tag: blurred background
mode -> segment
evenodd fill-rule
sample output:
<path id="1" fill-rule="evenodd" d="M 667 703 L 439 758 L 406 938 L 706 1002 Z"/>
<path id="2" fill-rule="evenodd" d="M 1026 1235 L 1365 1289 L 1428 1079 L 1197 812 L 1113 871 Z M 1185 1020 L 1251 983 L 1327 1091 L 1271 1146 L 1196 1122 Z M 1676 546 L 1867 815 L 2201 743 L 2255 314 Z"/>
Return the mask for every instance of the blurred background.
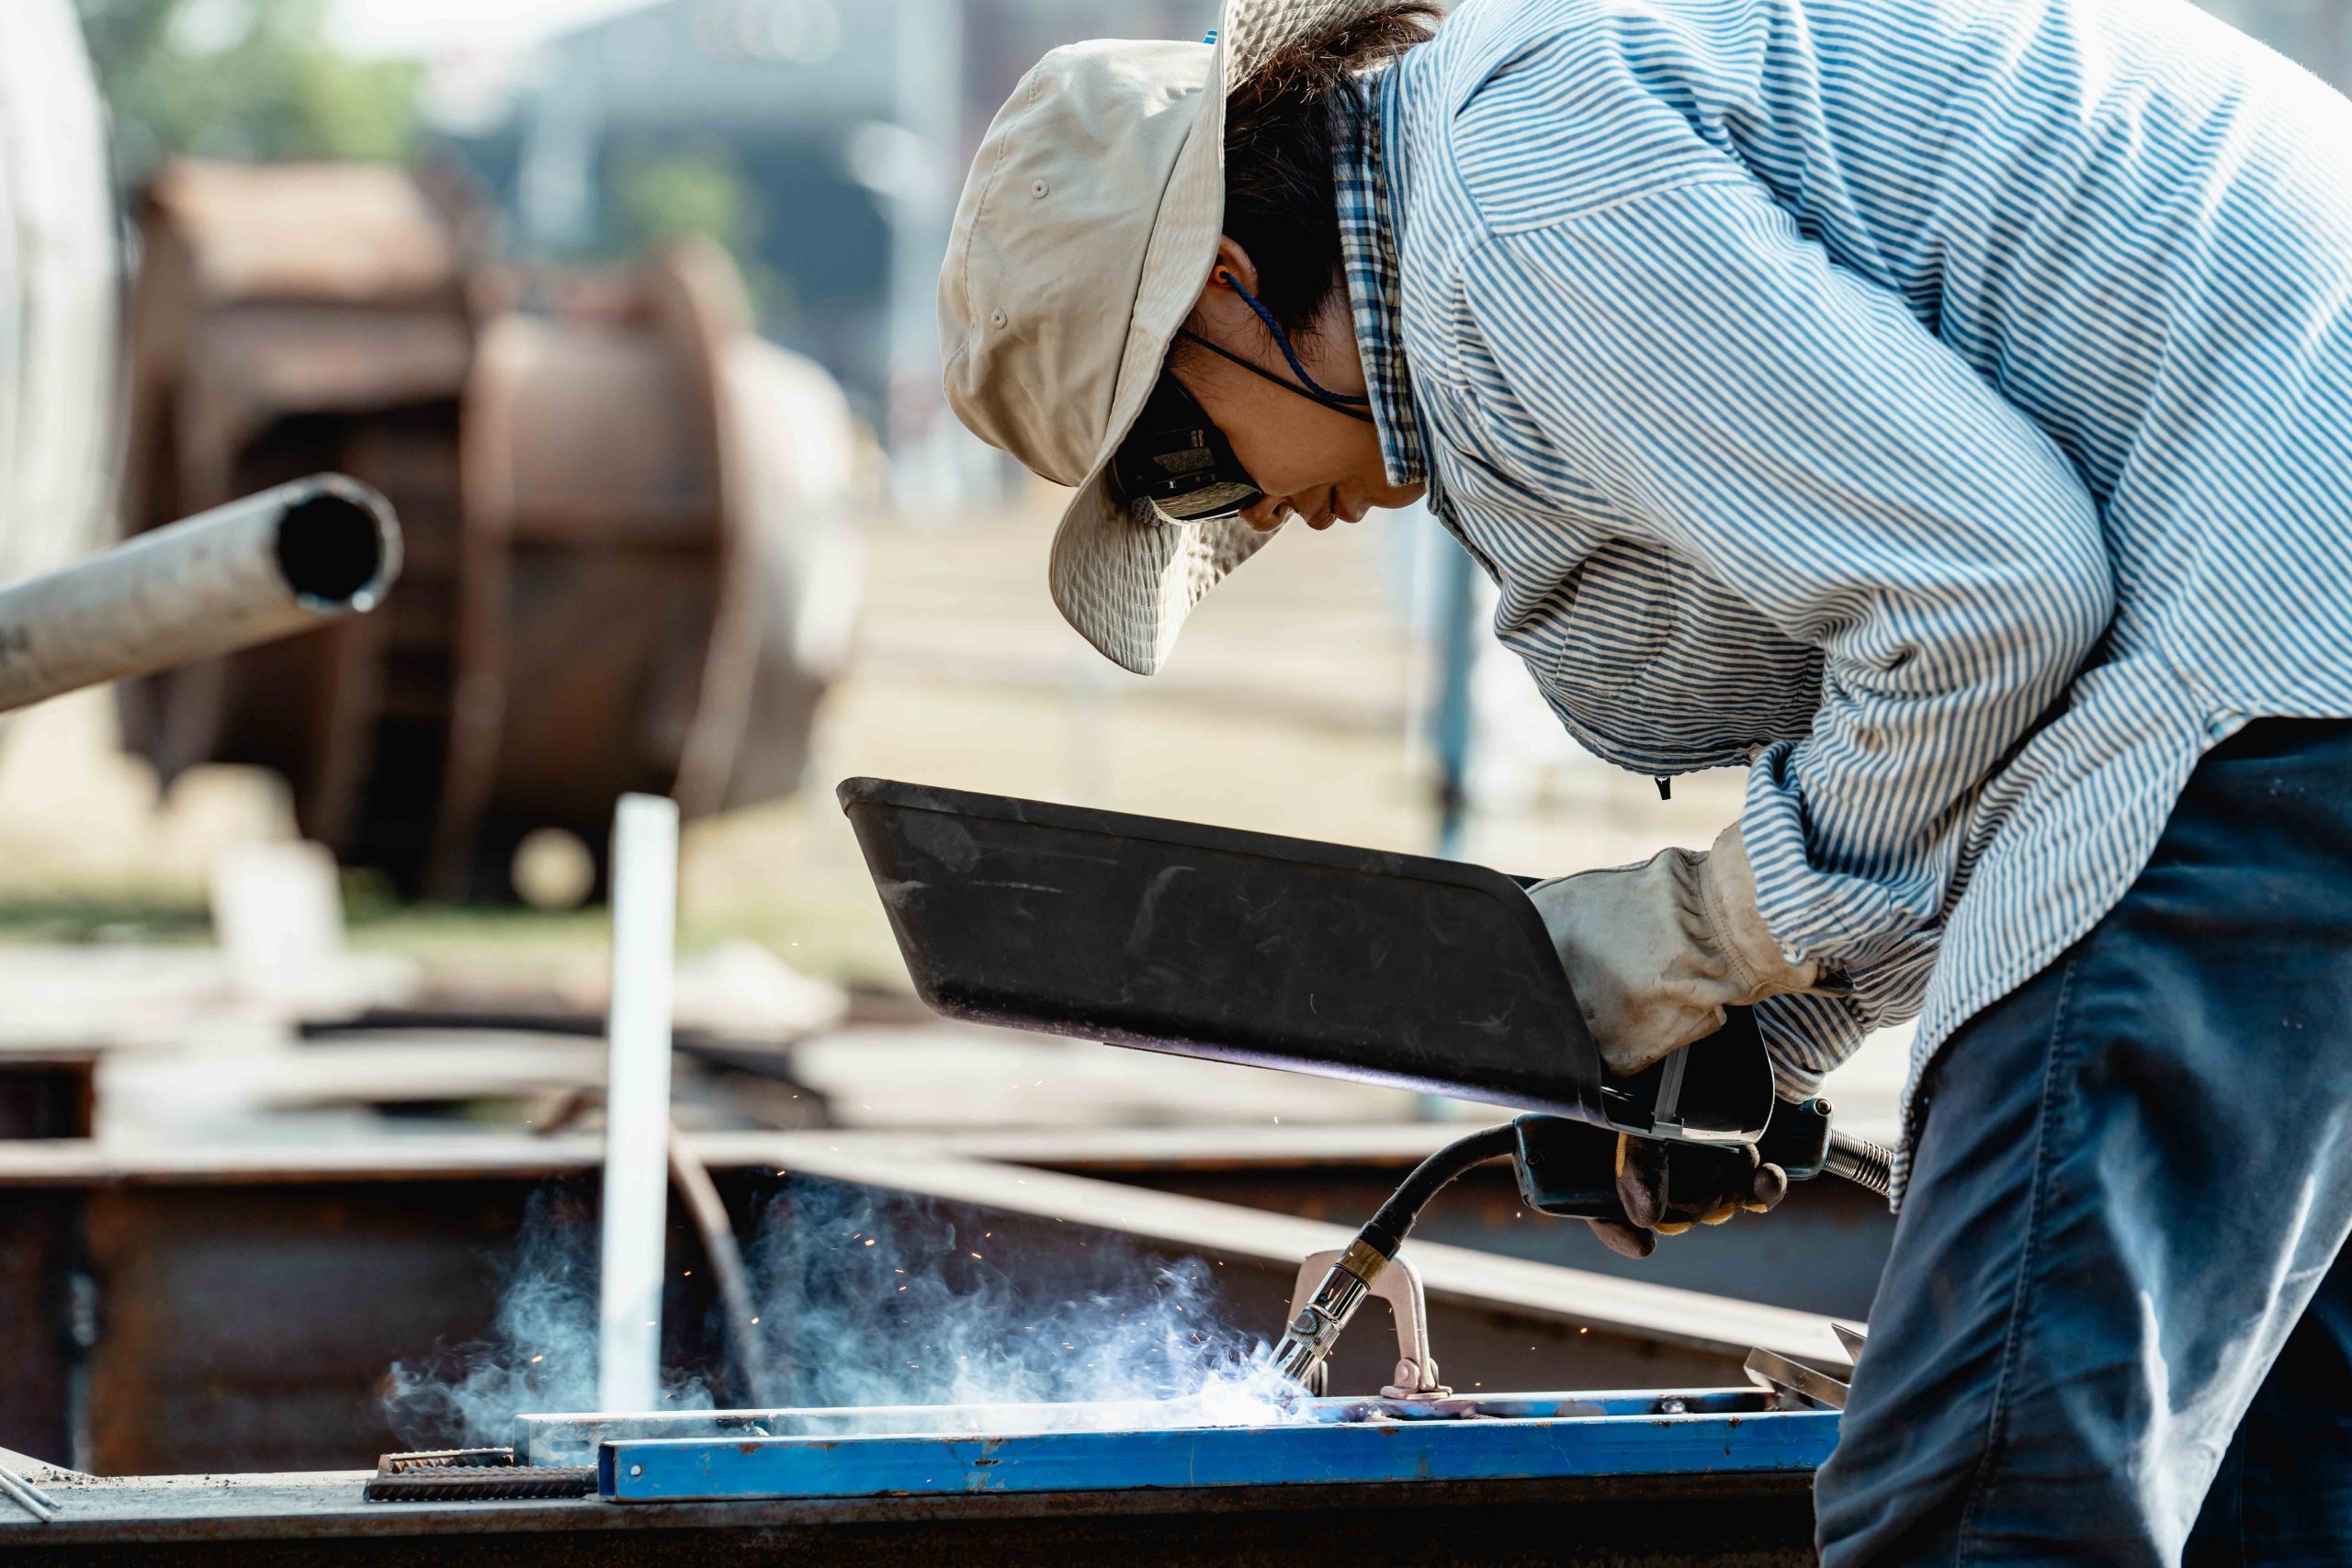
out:
<path id="1" fill-rule="evenodd" d="M 56 701 L 0 726 L 0 1136 L 96 1137 L 101 1151 L 236 1150 L 528 1133 L 599 1081 L 608 932 L 601 902 L 612 804 L 626 790 L 673 795 L 686 815 L 680 916 L 678 1117 L 690 1129 L 1399 1125 L 1477 1112 L 1409 1096 L 948 1025 L 922 1012 L 831 790 L 845 775 L 879 774 L 1560 873 L 1705 842 L 1739 805 L 1736 773 L 1678 780 L 1671 795 L 1577 753 L 1514 662 L 1487 649 L 1485 588 L 1435 525 L 1414 513 L 1281 539 L 1201 607 L 1170 671 L 1148 682 L 1114 669 L 1064 626 L 1045 592 L 1046 547 L 1062 496 L 965 435 L 941 404 L 932 293 L 962 171 L 989 118 L 1038 53 L 1091 35 L 1198 36 L 1215 21 L 1210 0 L 7 0 L 0 22 L 0 581 L 301 473 L 339 468 L 379 487 L 400 509 L 409 558 L 383 613 L 232 659 Z M 2341 85 L 2352 78 L 2352 0 L 2214 0 L 2212 8 Z M 1838 1083 L 1848 1113 L 1887 1134 L 1904 1053 L 1881 1040 Z M 1873 1271 L 1866 1258 L 1819 1308 L 1858 1312 Z"/>

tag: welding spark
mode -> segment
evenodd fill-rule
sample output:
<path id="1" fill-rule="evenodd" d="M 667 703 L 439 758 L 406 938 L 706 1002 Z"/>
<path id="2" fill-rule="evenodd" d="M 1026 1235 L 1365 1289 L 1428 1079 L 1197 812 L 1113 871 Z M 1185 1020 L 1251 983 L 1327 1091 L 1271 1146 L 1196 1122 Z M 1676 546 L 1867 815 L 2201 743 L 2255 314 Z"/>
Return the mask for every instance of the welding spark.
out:
<path id="1" fill-rule="evenodd" d="M 545 1360 L 544 1354 L 533 1356 L 530 1359 L 532 1364 L 537 1364 Z"/>
<path id="2" fill-rule="evenodd" d="M 872 1247 L 876 1244 L 874 1238 L 866 1238 L 863 1244 L 865 1247 Z"/>
<path id="3" fill-rule="evenodd" d="M 981 1259 L 983 1256 L 976 1251 L 972 1251 L 968 1255 L 976 1259 Z"/>

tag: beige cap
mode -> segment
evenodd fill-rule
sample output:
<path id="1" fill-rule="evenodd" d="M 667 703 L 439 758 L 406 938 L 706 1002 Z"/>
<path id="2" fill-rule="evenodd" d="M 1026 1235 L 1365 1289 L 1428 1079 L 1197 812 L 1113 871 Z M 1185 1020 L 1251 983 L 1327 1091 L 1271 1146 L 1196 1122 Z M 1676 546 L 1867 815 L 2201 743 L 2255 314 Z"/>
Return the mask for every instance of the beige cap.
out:
<path id="1" fill-rule="evenodd" d="M 1179 525 L 1131 514 L 1112 491 L 1108 465 L 1152 392 L 1172 339 L 1206 285 L 1223 225 L 1225 96 L 1284 38 L 1376 8 L 1376 0 L 1227 0 L 1215 42 L 1097 40 L 1054 50 L 1021 82 L 983 138 L 958 205 L 938 296 L 946 398 L 964 424 L 1048 479 L 1079 489 L 1057 527 L 1049 565 L 1049 589 L 1067 620 L 1104 655 L 1147 676 L 1162 666 L 1192 606 L 1269 538 L 1236 518 Z"/>

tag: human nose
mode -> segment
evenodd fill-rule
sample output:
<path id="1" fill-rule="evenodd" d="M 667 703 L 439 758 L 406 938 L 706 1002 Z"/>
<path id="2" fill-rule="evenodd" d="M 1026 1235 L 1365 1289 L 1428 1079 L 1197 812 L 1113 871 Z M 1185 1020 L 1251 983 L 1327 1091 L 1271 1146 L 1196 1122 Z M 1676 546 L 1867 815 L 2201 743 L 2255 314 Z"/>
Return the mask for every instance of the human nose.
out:
<path id="1" fill-rule="evenodd" d="M 1289 499 L 1282 497 L 1261 496 L 1259 500 L 1241 509 L 1239 515 L 1252 528 L 1261 532 L 1271 532 L 1281 525 L 1290 507 Z"/>

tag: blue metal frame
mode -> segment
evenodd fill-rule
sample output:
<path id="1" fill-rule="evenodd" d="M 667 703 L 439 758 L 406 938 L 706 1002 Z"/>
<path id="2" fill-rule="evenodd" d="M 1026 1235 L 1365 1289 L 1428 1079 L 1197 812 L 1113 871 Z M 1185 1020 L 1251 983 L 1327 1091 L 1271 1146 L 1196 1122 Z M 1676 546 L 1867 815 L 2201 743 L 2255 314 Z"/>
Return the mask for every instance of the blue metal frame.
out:
<path id="1" fill-rule="evenodd" d="M 1476 1419 L 1396 1418 L 1374 1401 L 1320 1401 L 1315 1421 L 1278 1426 L 953 1435 L 862 1434 L 767 1437 L 617 1438 L 598 1449 L 599 1491 L 610 1502 L 648 1502 L 1046 1492 L 1428 1481 L 1467 1481 L 1812 1471 L 1835 1449 L 1839 1417 L 1832 1411 L 1777 1411 L 1759 1394 L 1721 1391 L 1680 1395 L 1524 1396 L 1494 1404 L 1517 1408 Z M 1683 1405 L 1685 1413 L 1659 1413 L 1666 1400 Z M 1516 1414 L 1548 1408 L 1562 1414 Z"/>

